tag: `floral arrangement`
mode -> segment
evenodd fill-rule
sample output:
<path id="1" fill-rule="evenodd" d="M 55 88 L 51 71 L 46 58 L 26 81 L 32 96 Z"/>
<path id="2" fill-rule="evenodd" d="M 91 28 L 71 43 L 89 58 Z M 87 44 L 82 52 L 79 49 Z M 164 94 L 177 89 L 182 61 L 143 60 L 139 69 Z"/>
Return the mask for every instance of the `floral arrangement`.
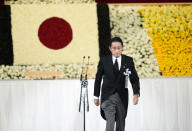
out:
<path id="1" fill-rule="evenodd" d="M 8 80 L 11 79 L 31 79 L 26 75 L 26 72 L 35 72 L 52 71 L 56 71 L 61 72 L 61 75 L 56 78 L 59 79 L 71 79 L 80 78 L 80 75 L 82 71 L 81 66 L 81 64 L 66 64 L 56 65 L 46 64 L 42 64 L 40 65 L 21 65 L 7 66 L 1 65 L 0 68 L 0 79 Z M 88 78 L 94 78 L 95 76 L 95 70 L 93 69 L 96 69 L 95 65 L 91 64 L 90 64 L 88 72 Z M 38 75 L 33 78 L 34 79 L 54 79 L 54 76 L 49 75 L 45 76 L 38 76 Z M 85 72 L 84 70 L 83 72 Z"/>
<path id="2" fill-rule="evenodd" d="M 161 6 L 146 6 L 142 9 L 137 10 L 141 15 L 143 23 L 144 28 L 146 29 L 149 36 L 153 39 L 152 44 L 154 48 L 155 54 L 157 58 L 160 69 L 162 72 L 163 76 L 192 76 L 192 5 L 165 5 Z"/>
<path id="3" fill-rule="evenodd" d="M 53 4 L 68 3 L 92 3 L 96 1 L 93 0 L 16 0 L 18 1 L 10 0 L 6 0 L 6 4 Z"/>
<path id="4" fill-rule="evenodd" d="M 155 77 L 160 76 L 160 70 L 158 66 L 157 60 L 155 56 L 152 44 L 152 40 L 154 40 L 148 35 L 147 30 L 143 28 L 142 21 L 140 13 L 138 13 L 138 10 L 144 8 L 140 6 L 120 6 L 110 5 L 110 13 L 111 29 L 111 33 L 112 37 L 117 36 L 121 37 L 124 43 L 123 55 L 124 54 L 125 54 L 134 58 L 135 65 L 139 76 L 142 77 Z"/>
<path id="5" fill-rule="evenodd" d="M 192 5 L 165 5 L 143 6 L 131 6 L 113 5 L 109 5 L 111 34 L 111 37 L 118 36 L 123 39 L 124 45 L 123 54 L 133 57 L 135 64 L 136 69 L 138 73 L 139 77 L 150 77 L 173 76 L 192 76 L 192 19 Z M 62 64 L 52 64 L 30 65 L 25 64 L 21 65 L 6 66 L 2 65 L 0 67 L 0 79 L 31 79 L 24 73 L 32 71 L 58 71 L 62 74 L 56 79 L 66 79 L 79 78 L 81 71 L 81 64 L 76 63 Z M 51 3 L 67 2 L 64 0 L 49 0 L 45 1 L 35 0 L 34 1 L 28 0 L 19 0 L 11 4 L 19 4 L 19 2 L 22 4 L 30 4 L 27 2 L 31 1 L 31 4 L 38 2 L 43 3 Z M 97 66 L 95 63 L 90 65 L 89 78 L 95 78 L 95 74 Z M 34 79 L 53 79 L 52 76 L 38 76 Z M 77 2 L 84 2 L 86 1 L 74 0 Z"/>
<path id="6" fill-rule="evenodd" d="M 94 78 L 96 69 L 97 59 L 99 59 L 99 56 L 97 52 L 99 52 L 98 46 L 97 27 L 97 19 L 95 10 L 96 8 L 95 4 L 60 4 L 52 6 L 53 5 L 36 5 L 11 5 L 11 21 L 12 27 L 11 31 L 13 36 L 12 38 L 13 42 L 14 62 L 5 67 L 4 65 L 0 66 L 0 79 L 49 79 L 75 79 L 79 78 L 81 71 L 81 64 L 83 55 L 91 57 L 90 64 L 88 72 L 88 78 Z M 42 22 L 55 15 L 61 18 L 65 11 L 67 15 L 69 10 L 74 11 L 69 14 L 74 17 L 67 21 L 73 26 L 73 33 L 77 34 L 85 29 L 83 26 L 76 28 L 79 24 L 76 20 L 76 18 L 83 23 L 84 23 L 88 20 L 84 17 L 78 18 L 81 16 L 85 16 L 84 12 L 90 11 L 86 14 L 92 15 L 86 18 L 91 19 L 91 24 L 86 24 L 85 26 L 90 36 L 94 36 L 89 39 L 89 46 L 85 45 L 88 38 L 84 39 L 81 36 L 83 35 L 77 35 L 70 44 L 70 45 L 65 48 L 58 50 L 53 50 L 46 47 L 40 42 L 38 35 L 38 30 Z M 34 20 L 28 20 L 32 18 L 31 16 L 35 16 Z M 58 71 L 60 75 L 56 77 L 55 75 Z M 82 9 L 82 14 L 78 14 L 80 13 L 79 9 Z M 40 10 L 42 7 L 47 7 L 43 9 L 45 10 Z M 33 11 L 39 10 L 37 14 Z M 22 10 L 25 10 L 25 12 L 21 13 Z M 34 74 L 32 78 L 30 74 Z M 32 15 L 28 17 L 30 13 Z M 87 58 L 85 62 L 87 63 Z M 49 12 L 47 12 L 49 8 Z M 16 26 L 21 25 L 23 26 Z"/>

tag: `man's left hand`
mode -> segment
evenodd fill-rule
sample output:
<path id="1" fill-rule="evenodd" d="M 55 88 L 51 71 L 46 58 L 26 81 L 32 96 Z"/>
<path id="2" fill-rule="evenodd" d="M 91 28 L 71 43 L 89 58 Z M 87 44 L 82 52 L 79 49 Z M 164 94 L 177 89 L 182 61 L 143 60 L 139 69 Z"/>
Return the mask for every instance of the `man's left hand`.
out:
<path id="1" fill-rule="evenodd" d="M 138 96 L 139 95 L 134 95 L 133 98 L 133 103 L 134 105 L 138 104 L 138 99 L 139 101 Z"/>

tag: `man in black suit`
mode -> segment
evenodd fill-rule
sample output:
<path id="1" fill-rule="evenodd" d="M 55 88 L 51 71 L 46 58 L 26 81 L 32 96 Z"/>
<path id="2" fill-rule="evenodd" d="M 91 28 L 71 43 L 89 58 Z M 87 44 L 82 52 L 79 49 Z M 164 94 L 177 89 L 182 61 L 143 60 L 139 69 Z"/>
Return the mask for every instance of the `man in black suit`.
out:
<path id="1" fill-rule="evenodd" d="M 96 77 L 94 87 L 94 102 L 96 106 L 99 106 L 99 102 L 100 90 L 101 88 L 101 105 L 100 107 L 101 115 L 107 122 L 106 127 L 106 131 L 114 131 L 115 120 L 116 122 L 116 131 L 124 131 L 125 129 L 125 119 L 127 115 L 128 102 L 129 100 L 128 89 L 125 85 L 125 81 L 126 81 L 125 77 L 127 78 L 125 74 L 126 70 L 129 69 L 130 75 L 129 73 L 129 77 L 133 90 L 133 103 L 134 105 L 138 104 L 138 98 L 140 95 L 140 87 L 139 78 L 137 72 L 136 73 L 134 62 L 132 57 L 128 56 L 122 54 L 123 47 L 123 43 L 121 39 L 118 37 L 114 37 L 113 39 L 112 37 L 110 44 L 109 43 L 109 48 L 111 52 L 111 55 L 101 57 L 97 69 Z M 103 78 L 103 82 L 101 87 L 101 82 Z"/>

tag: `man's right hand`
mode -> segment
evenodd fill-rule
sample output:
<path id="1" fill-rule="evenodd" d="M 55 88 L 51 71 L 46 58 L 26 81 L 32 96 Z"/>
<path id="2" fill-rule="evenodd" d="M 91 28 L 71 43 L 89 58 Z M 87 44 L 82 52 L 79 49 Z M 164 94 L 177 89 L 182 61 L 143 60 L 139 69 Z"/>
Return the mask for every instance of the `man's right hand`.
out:
<path id="1" fill-rule="evenodd" d="M 94 102 L 96 106 L 99 106 L 99 99 L 94 99 Z"/>

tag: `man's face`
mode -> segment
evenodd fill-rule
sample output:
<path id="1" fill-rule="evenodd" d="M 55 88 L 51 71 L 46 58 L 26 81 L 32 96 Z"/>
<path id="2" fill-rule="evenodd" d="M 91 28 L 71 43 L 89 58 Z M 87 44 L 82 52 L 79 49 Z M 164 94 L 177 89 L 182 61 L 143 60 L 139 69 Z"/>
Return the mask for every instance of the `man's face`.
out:
<path id="1" fill-rule="evenodd" d="M 122 54 L 123 47 L 120 42 L 112 42 L 111 46 L 109 46 L 109 48 L 113 56 L 118 57 Z"/>

